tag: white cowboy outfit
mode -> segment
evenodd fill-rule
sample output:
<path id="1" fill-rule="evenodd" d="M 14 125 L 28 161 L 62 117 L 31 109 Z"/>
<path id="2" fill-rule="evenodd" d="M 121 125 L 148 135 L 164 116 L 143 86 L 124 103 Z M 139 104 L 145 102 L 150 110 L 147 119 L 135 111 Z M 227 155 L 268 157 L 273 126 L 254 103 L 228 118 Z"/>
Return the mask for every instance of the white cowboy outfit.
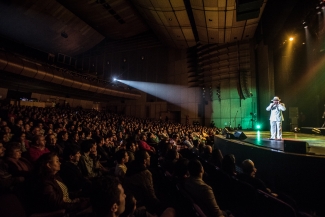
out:
<path id="1" fill-rule="evenodd" d="M 282 121 L 284 121 L 283 115 L 282 112 L 286 110 L 285 105 L 282 103 L 280 103 L 281 99 L 280 101 L 279 97 L 275 96 L 270 104 L 266 109 L 267 111 L 271 111 L 270 120 L 270 129 L 271 135 L 270 139 L 277 139 L 282 140 Z M 277 104 L 273 102 L 280 102 Z"/>

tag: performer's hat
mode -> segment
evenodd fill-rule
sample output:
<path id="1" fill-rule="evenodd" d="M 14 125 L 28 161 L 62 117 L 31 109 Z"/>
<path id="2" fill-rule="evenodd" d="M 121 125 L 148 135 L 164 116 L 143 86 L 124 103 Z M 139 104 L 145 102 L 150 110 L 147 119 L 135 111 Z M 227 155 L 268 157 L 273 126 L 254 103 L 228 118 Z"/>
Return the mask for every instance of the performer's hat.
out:
<path id="1" fill-rule="evenodd" d="M 280 101 L 282 100 L 278 97 L 276 96 L 270 101 Z"/>

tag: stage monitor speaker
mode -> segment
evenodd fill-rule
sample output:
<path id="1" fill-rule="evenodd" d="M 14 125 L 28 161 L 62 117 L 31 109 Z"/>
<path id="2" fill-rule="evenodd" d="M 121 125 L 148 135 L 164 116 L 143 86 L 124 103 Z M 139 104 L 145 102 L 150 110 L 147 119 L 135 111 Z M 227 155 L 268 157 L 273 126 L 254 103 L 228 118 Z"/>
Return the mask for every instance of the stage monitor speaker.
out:
<path id="1" fill-rule="evenodd" d="M 226 133 L 226 138 L 229 139 L 235 139 L 235 137 L 233 133 L 228 133 L 230 132 Z"/>
<path id="2" fill-rule="evenodd" d="M 234 134 L 235 139 L 243 140 L 247 138 L 247 136 L 241 131 L 236 131 Z"/>
<path id="3" fill-rule="evenodd" d="M 309 146 L 307 142 L 301 141 L 285 140 L 284 141 L 284 152 L 288 152 L 302 154 L 306 154 L 308 151 Z"/>

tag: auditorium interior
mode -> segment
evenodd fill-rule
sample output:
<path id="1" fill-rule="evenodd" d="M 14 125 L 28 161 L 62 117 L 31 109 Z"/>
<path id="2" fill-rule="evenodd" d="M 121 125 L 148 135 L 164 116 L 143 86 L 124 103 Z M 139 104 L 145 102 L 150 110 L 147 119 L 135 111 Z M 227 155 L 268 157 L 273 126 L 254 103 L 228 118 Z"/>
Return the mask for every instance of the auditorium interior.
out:
<path id="1" fill-rule="evenodd" d="M 325 40 L 325 0 L 86 0 L 2 0 L 0 4 L 0 140 L 5 146 L 6 124 L 11 122 L 10 118 L 20 116 L 25 124 L 24 113 L 36 124 L 43 123 L 46 142 L 50 115 L 36 119 L 36 114 L 59 112 L 62 116 L 57 119 L 66 120 L 69 127 L 74 124 L 74 129 L 65 129 L 71 137 L 76 132 L 92 129 L 92 139 L 118 136 L 120 140 L 116 151 L 128 136 L 139 142 L 136 132 L 145 133 L 148 139 L 154 133 L 157 139 L 156 143 L 147 143 L 158 150 L 151 155 L 151 170 L 157 196 L 176 211 L 176 216 L 211 216 L 198 208 L 195 199 L 179 188 L 172 176 L 158 161 L 166 156 L 159 156 L 165 149 L 159 143 L 175 141 L 175 151 L 191 161 L 196 159 L 201 162 L 220 208 L 233 212 L 229 216 L 325 216 Z M 256 175 L 271 189 L 277 189 L 277 196 L 254 189 L 254 197 L 248 192 L 253 190 L 235 182 L 230 186 L 225 179 L 221 164 L 214 164 L 204 158 L 204 145 L 210 146 L 224 156 L 232 154 L 236 157 L 236 174 L 242 172 L 241 165 L 248 158 L 255 163 L 257 170 Z M 270 112 L 265 110 L 275 95 L 287 106 L 282 124 L 283 141 L 270 141 Z M 2 206 L 8 198 L 0 196 L 0 213 L 7 213 L 10 217 L 15 210 Z M 41 216 L 68 216 L 68 209 L 58 213 L 40 213 Z M 190 149 L 184 146 L 183 142 L 190 135 L 196 147 Z M 27 209 L 16 215 L 31 216 L 35 213 Z M 189 199 L 188 203 L 179 204 L 176 198 Z M 18 118 L 9 127 L 15 139 L 14 126 Z M 79 216 L 101 216 L 91 213 L 83 213 Z M 167 130 L 167 138 L 159 134 L 162 130 Z M 109 169 L 115 168 L 115 164 L 107 163 Z M 36 137 L 31 137 L 30 143 L 34 143 Z M 85 121 L 76 126 L 78 119 Z M 54 127 L 63 128 L 53 123 Z"/>

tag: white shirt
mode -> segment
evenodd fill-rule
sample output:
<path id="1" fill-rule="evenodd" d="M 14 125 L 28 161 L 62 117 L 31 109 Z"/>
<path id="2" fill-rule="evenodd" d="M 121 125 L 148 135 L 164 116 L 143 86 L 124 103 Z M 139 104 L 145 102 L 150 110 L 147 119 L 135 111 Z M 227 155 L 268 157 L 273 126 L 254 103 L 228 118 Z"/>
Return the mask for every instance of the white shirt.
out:
<path id="1" fill-rule="evenodd" d="M 266 109 L 267 111 L 271 111 L 270 120 L 271 121 L 284 121 L 283 114 L 282 116 L 282 111 L 285 111 L 286 109 L 284 104 L 282 103 L 276 104 L 270 103 L 270 104 Z"/>

